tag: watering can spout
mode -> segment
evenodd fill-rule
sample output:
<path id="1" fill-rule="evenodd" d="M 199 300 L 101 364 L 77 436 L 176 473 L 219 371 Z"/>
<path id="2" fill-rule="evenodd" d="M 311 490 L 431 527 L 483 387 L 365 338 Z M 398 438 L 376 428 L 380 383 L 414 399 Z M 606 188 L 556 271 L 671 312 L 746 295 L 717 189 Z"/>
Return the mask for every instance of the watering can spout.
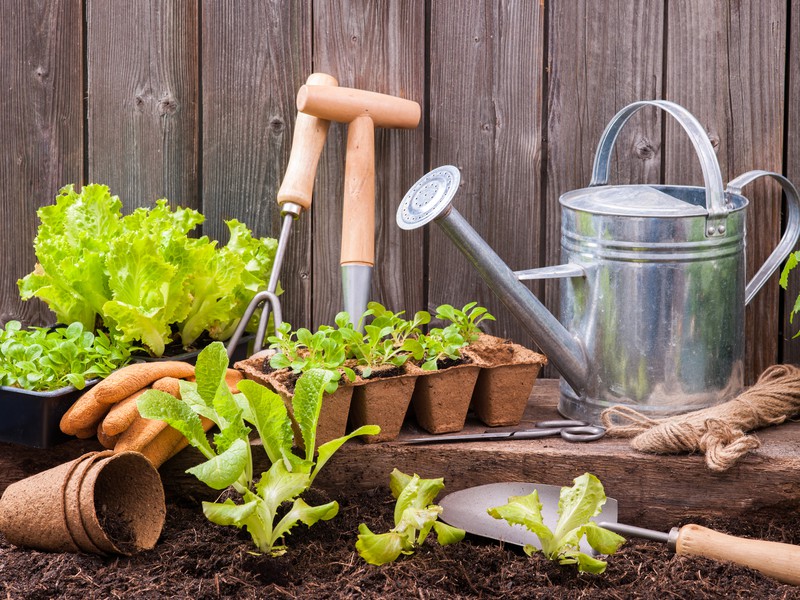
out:
<path id="1" fill-rule="evenodd" d="M 473 265 L 484 280 L 508 309 L 520 322 L 578 397 L 583 396 L 588 376 L 588 364 L 583 346 L 536 297 L 461 215 L 451 205 L 451 200 L 458 188 L 460 177 L 459 170 L 451 165 L 435 169 L 421 178 L 406 194 L 397 211 L 397 223 L 400 228 L 408 230 L 419 228 L 434 220 Z"/>

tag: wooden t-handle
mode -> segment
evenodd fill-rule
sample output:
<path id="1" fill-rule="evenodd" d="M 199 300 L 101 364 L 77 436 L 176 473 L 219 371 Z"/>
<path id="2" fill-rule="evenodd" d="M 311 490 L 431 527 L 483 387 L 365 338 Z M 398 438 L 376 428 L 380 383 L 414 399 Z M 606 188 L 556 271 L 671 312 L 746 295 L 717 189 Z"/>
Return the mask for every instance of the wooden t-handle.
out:
<path id="1" fill-rule="evenodd" d="M 413 128 L 418 125 L 421 115 L 420 105 L 416 102 L 394 96 L 353 88 L 306 85 L 300 88 L 297 97 L 297 107 L 299 111 L 313 115 L 320 118 L 339 122 L 348 123 L 361 116 L 370 116 L 375 126 L 389 128 Z"/>
<path id="2" fill-rule="evenodd" d="M 690 524 L 682 527 L 679 531 L 676 543 L 676 553 L 686 555 L 702 556 L 722 561 L 728 561 L 757 570 L 783 583 L 800 586 L 800 546 L 777 542 L 741 538 L 717 532 L 695 524 Z"/>
<path id="3" fill-rule="evenodd" d="M 330 121 L 301 112 L 298 112 L 295 124 L 290 155 L 285 174 L 277 196 L 277 202 L 281 206 L 288 202 L 298 205 L 305 211 L 311 207 L 313 188 L 318 163 L 326 138 Z M 330 87 L 338 85 L 337 79 L 321 72 L 310 75 L 306 83 L 310 85 Z"/>
<path id="4" fill-rule="evenodd" d="M 341 263 L 374 266 L 375 204 L 374 128 L 372 119 L 368 116 L 362 116 L 353 120 L 348 127 L 342 220 Z"/>

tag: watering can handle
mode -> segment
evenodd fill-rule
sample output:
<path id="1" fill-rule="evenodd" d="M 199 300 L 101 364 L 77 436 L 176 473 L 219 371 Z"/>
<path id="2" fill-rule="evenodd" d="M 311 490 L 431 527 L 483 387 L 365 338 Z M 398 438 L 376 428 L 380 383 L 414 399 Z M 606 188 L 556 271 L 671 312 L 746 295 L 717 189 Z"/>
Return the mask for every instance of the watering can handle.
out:
<path id="1" fill-rule="evenodd" d="M 777 173 L 760 170 L 753 170 L 743 174 L 728 183 L 726 192 L 741 195 L 743 187 L 761 177 L 770 177 L 777 181 L 782 187 L 786 197 L 787 215 L 787 221 L 784 233 L 780 241 L 771 254 L 745 288 L 745 305 L 749 303 L 762 287 L 767 280 L 775 271 L 783 260 L 791 253 L 800 235 L 800 196 L 796 187 L 785 177 Z"/>
<path id="2" fill-rule="evenodd" d="M 677 120 L 689 136 L 700 161 L 706 192 L 706 206 L 708 213 L 706 232 L 707 237 L 723 236 L 726 231 L 726 219 L 728 212 L 725 203 L 722 178 L 717 159 L 705 130 L 693 115 L 679 105 L 665 100 L 651 100 L 632 103 L 618 112 L 608 124 L 600 139 L 594 161 L 590 186 L 606 185 L 609 178 L 611 154 L 620 130 L 637 111 L 647 106 L 654 106 L 665 111 Z"/>

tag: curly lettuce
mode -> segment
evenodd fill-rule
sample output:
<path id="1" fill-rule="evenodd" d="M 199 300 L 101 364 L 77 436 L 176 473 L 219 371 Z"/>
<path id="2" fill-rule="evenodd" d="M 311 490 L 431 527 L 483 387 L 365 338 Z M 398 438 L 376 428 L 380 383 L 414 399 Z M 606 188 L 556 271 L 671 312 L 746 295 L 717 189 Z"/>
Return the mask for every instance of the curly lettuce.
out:
<path id="1" fill-rule="evenodd" d="M 214 340 L 225 340 L 231 336 L 247 306 L 257 292 L 265 288 L 273 265 L 277 242 L 271 238 L 255 238 L 245 225 L 235 220 L 226 221 L 230 234 L 230 242 L 222 248 L 207 237 L 190 237 L 193 230 L 205 220 L 198 211 L 186 208 L 171 208 L 166 199 L 159 199 L 152 208 L 140 208 L 126 216 L 122 215 L 120 198 L 111 195 L 107 186 L 90 183 L 78 193 L 71 184 L 61 189 L 54 205 L 39 208 L 40 225 L 34 244 L 38 262 L 33 271 L 17 283 L 23 300 L 37 297 L 44 301 L 62 323 L 79 322 L 89 331 L 105 327 L 112 336 L 126 342 L 141 342 L 153 356 L 161 356 L 168 344 L 177 339 L 184 348 L 191 347 L 205 331 Z M 255 314 L 251 331 L 258 318 Z"/>

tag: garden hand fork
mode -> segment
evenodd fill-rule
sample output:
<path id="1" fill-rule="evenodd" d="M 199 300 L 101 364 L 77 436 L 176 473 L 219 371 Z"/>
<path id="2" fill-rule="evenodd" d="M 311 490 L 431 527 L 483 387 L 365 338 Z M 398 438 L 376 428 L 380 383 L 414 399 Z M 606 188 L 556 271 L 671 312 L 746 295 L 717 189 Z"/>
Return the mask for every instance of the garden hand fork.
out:
<path id="1" fill-rule="evenodd" d="M 270 313 L 274 316 L 275 335 L 281 336 L 278 330 L 282 321 L 281 304 L 276 292 L 281 268 L 293 222 L 305 210 L 310 209 L 317 166 L 326 137 L 330 121 L 310 115 L 298 112 L 295 125 L 290 156 L 285 175 L 277 195 L 277 202 L 281 209 L 281 215 L 283 222 L 271 273 L 268 282 L 267 289 L 257 293 L 250 302 L 227 345 L 227 355 L 231 357 L 250 319 L 259 306 L 263 305 L 258 327 L 253 351 L 256 352 L 262 349 Z M 313 73 L 307 80 L 306 85 L 325 86 L 338 86 L 335 77 L 322 73 Z"/>

